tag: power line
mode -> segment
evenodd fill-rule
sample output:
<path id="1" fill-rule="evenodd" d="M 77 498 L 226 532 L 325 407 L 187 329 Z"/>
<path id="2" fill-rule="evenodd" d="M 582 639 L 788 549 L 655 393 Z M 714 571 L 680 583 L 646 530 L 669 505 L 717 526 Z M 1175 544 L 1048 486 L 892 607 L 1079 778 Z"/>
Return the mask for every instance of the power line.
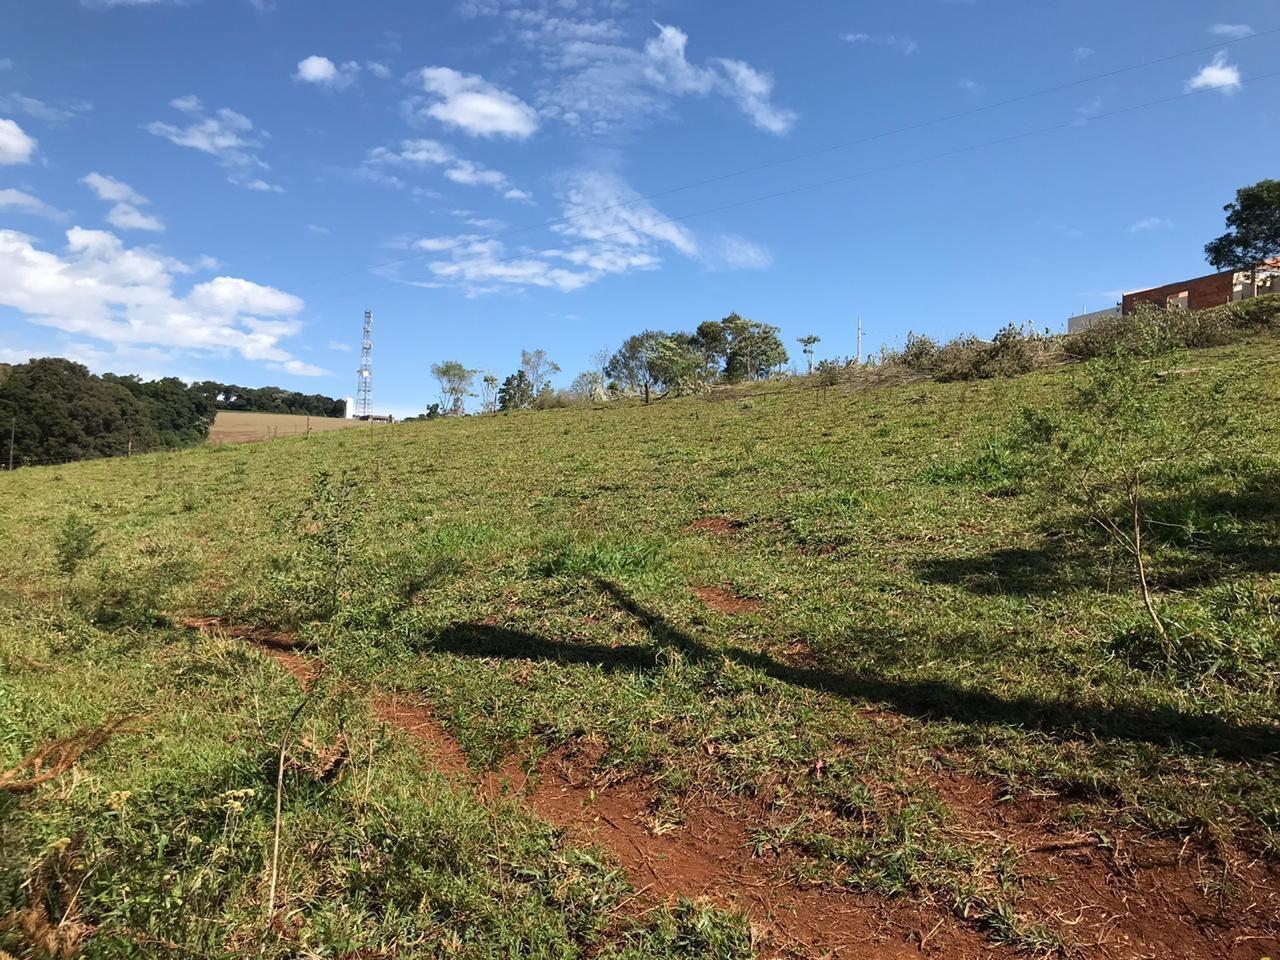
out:
<path id="1" fill-rule="evenodd" d="M 1079 127 L 1091 123 L 1221 90 L 1228 84 L 1202 88 L 1097 114 L 1085 120 L 1077 119 L 988 140 L 945 151 L 767 193 L 656 221 L 651 226 L 663 226 L 775 199 L 781 198 L 878 174 L 945 159 L 1050 133 Z M 518 262 L 526 257 L 516 256 L 483 261 L 488 266 Z M 632 227 L 593 237 L 597 241 L 634 233 Z M 365 294 L 374 287 L 324 298 L 315 302 L 321 302 Z M 1245 79 L 1256 83 L 1280 77 L 1280 70 Z M 396 280 L 387 280 L 377 286 L 405 282 Z"/>
<path id="2" fill-rule="evenodd" d="M 1280 26 L 1241 37 L 1231 38 L 1031 91 L 1009 98 L 889 129 L 855 139 L 838 142 L 811 150 L 774 159 L 577 213 L 492 233 L 471 236 L 436 249 L 328 275 L 322 279 L 337 279 L 363 272 L 387 268 L 452 250 L 470 242 L 498 240 L 538 230 L 571 223 L 577 220 L 671 195 L 842 150 L 992 111 L 1005 107 L 1173 61 L 1186 57 L 1269 36 L 1280 34 Z"/>

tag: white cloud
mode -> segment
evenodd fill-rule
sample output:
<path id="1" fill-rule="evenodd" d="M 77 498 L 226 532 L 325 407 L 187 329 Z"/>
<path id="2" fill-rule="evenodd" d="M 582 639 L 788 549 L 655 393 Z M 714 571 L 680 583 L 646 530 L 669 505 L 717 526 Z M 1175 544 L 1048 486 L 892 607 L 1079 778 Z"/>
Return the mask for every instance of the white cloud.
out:
<path id="1" fill-rule="evenodd" d="M 690 259 L 703 259 L 695 237 L 682 227 L 671 222 L 619 178 L 604 172 L 579 172 L 566 181 L 563 198 L 563 222 L 551 227 L 566 243 L 562 246 L 541 249 L 523 248 L 513 255 L 499 239 L 471 234 L 425 237 L 410 245 L 415 250 L 443 255 L 427 264 L 431 280 L 410 282 L 428 286 L 457 285 L 469 296 L 533 287 L 570 292 L 612 275 L 660 267 L 661 253 L 670 248 Z M 744 246 L 737 251 L 747 257 Z"/>
<path id="2" fill-rule="evenodd" d="M 188 302 L 198 309 L 212 314 L 229 317 L 247 313 L 250 317 L 292 315 L 302 310 L 303 302 L 296 296 L 240 278 L 222 276 L 196 286 L 188 297 Z M 261 321 L 250 319 L 248 324 L 261 327 Z"/>
<path id="3" fill-rule="evenodd" d="M 133 205 L 122 203 L 112 207 L 106 218 L 109 223 L 119 229 L 126 230 L 163 231 L 165 226 L 160 219 L 154 216 L 143 212 Z"/>
<path id="4" fill-rule="evenodd" d="M 686 59 L 687 34 L 673 26 L 655 23 L 659 30 L 658 36 L 647 40 L 644 46 L 643 72 L 648 80 L 656 87 L 678 94 L 706 95 L 717 85 L 717 74 L 710 68 L 693 65 Z"/>
<path id="5" fill-rule="evenodd" d="M 365 67 L 371 75 L 379 79 L 388 79 L 392 74 L 390 67 L 383 63 L 378 61 L 367 61 Z"/>
<path id="6" fill-rule="evenodd" d="M 94 191 L 101 200 L 108 202 L 123 202 L 137 204 L 145 204 L 149 201 L 129 185 L 112 177 L 95 172 L 91 172 L 81 179 L 82 183 Z"/>
<path id="7" fill-rule="evenodd" d="M 95 372 L 129 372 L 150 380 L 176 375 L 185 380 L 200 379 L 194 372 L 189 374 L 175 371 L 175 365 L 184 362 L 174 351 L 158 348 L 121 345 L 111 349 L 63 336 L 55 343 L 47 343 L 39 348 L 25 350 L 0 347 L 0 362 L 22 363 L 36 357 L 56 355 L 82 364 Z"/>
<path id="8" fill-rule="evenodd" d="M 332 231 L 328 228 L 320 225 L 312 224 L 308 224 L 306 229 L 310 232 L 317 235 L 324 236 L 330 235 Z"/>
<path id="9" fill-rule="evenodd" d="M 156 121 L 146 125 L 145 130 L 180 146 L 214 156 L 227 171 L 228 182 L 244 188 L 259 191 L 283 192 L 283 188 L 266 182 L 255 172 L 271 169 L 257 154 L 268 134 L 256 129 L 249 118 L 227 107 L 208 112 L 198 97 L 189 95 L 170 100 L 170 106 L 190 118 L 185 126 Z"/>
<path id="10" fill-rule="evenodd" d="M 337 65 L 326 57 L 318 55 L 311 55 L 299 62 L 293 78 L 297 81 L 309 83 L 335 90 L 345 89 L 355 83 L 358 78 L 361 68 L 359 63 L 352 61 Z"/>
<path id="11" fill-rule="evenodd" d="M 9 70 L 13 68 L 14 64 L 13 60 L 9 58 L 0 58 L 0 70 Z"/>
<path id="12" fill-rule="evenodd" d="M 687 55 L 688 35 L 675 26 L 656 24 L 658 35 L 647 40 L 639 50 L 616 43 L 587 40 L 572 40 L 550 46 L 544 62 L 557 77 L 545 86 L 538 100 L 543 113 L 577 129 L 600 135 L 618 127 L 634 127 L 670 113 L 672 103 L 679 97 L 723 96 L 736 104 L 759 128 L 778 135 L 788 132 L 796 120 L 794 112 L 771 103 L 773 77 L 739 60 L 718 58 L 701 65 L 690 61 Z"/>
<path id="13" fill-rule="evenodd" d="M 35 196 L 20 190 L 12 188 L 0 189 L 0 210 L 8 211 L 42 217 L 53 220 L 64 219 L 66 215 L 61 211 L 45 203 Z"/>
<path id="14" fill-rule="evenodd" d="M 328 349 L 340 352 L 351 352 L 352 348 L 350 344 L 338 341 L 330 340 L 327 345 Z"/>
<path id="15" fill-rule="evenodd" d="M 958 81 L 957 86 L 961 91 L 970 96 L 980 96 L 986 92 L 986 87 L 982 84 L 970 78 L 964 78 Z"/>
<path id="16" fill-rule="evenodd" d="M 439 281 L 460 285 L 470 297 L 498 291 L 505 286 L 510 288 L 531 287 L 553 288 L 568 292 L 587 285 L 598 275 L 592 270 L 576 270 L 556 265 L 553 260 L 554 252 L 536 252 L 507 258 L 505 246 L 497 240 L 477 240 L 460 246 L 449 248 L 451 259 L 432 261 L 428 269 Z"/>
<path id="17" fill-rule="evenodd" d="M 843 35 L 841 39 L 846 42 L 855 44 L 862 43 L 884 46 L 897 49 L 904 54 L 909 55 L 916 53 L 919 48 L 918 42 L 911 37 L 891 35 L 874 35 L 863 32 L 851 32 Z"/>
<path id="18" fill-rule="evenodd" d="M 114 204 L 106 216 L 107 222 L 122 230 L 133 229 L 151 231 L 164 231 L 164 224 L 159 218 L 141 211 L 139 207 L 147 205 L 150 201 L 129 185 L 109 176 L 91 172 L 80 181 L 94 191 L 101 200 Z"/>
<path id="19" fill-rule="evenodd" d="M 1242 88 L 1241 75 L 1238 67 L 1228 62 L 1226 52 L 1219 51 L 1210 63 L 1204 66 L 1186 82 L 1186 89 L 1190 91 L 1215 89 L 1229 95 Z"/>
<path id="20" fill-rule="evenodd" d="M 67 245 L 61 252 L 39 249 L 28 235 L 0 229 L 0 304 L 21 311 L 30 321 L 77 336 L 88 337 L 116 347 L 153 347 L 200 355 L 237 353 L 242 357 L 302 375 L 318 371 L 298 362 L 280 343 L 299 332 L 303 301 L 289 293 L 238 278 L 224 276 L 194 285 L 185 295 L 175 291 L 175 280 L 193 268 L 148 248 L 128 248 L 112 233 L 74 227 L 66 232 Z"/>
<path id="21" fill-rule="evenodd" d="M 307 363 L 297 359 L 290 359 L 279 365 L 279 369 L 298 376 L 324 376 L 331 375 L 331 372 L 323 368 L 313 364 Z"/>
<path id="22" fill-rule="evenodd" d="M 434 66 L 421 69 L 416 76 L 427 96 L 413 98 L 406 102 L 406 109 L 411 117 L 419 118 L 425 115 L 475 136 L 487 137 L 498 136 L 525 140 L 538 129 L 538 117 L 536 111 L 517 96 L 501 89 L 477 75 L 461 73 L 451 68 Z"/>
<path id="23" fill-rule="evenodd" d="M 766 248 L 744 237 L 734 234 L 725 234 L 720 239 L 717 259 L 726 267 L 734 269 L 748 269 L 759 270 L 766 269 L 773 264 L 773 256 Z"/>
<path id="24" fill-rule="evenodd" d="M 484 238 L 477 235 L 458 235 L 454 236 L 425 237 L 414 241 L 411 245 L 412 248 L 423 252 L 442 252 L 462 246 Z"/>
<path id="25" fill-rule="evenodd" d="M 574 4 L 558 3 L 551 9 L 545 4 L 540 8 L 529 6 L 518 6 L 505 10 L 504 19 L 513 29 L 511 40 L 525 46 L 553 46 L 573 41 L 606 42 L 619 40 L 624 35 L 621 27 L 606 14 L 621 12 L 621 5 L 597 12 L 587 9 L 588 4 L 575 2 Z M 499 11 L 493 10 L 490 15 L 496 15 Z"/>
<path id="26" fill-rule="evenodd" d="M 1151 216 L 1139 220 L 1134 223 L 1128 228 L 1128 233 L 1133 234 L 1158 230 L 1164 230 L 1172 228 L 1172 221 L 1166 218 L 1155 216 Z"/>
<path id="27" fill-rule="evenodd" d="M 8 94 L 0 94 L 0 111 L 28 116 L 37 121 L 56 126 L 81 117 L 92 109 L 92 105 L 84 101 L 73 101 L 61 105 L 51 104 L 16 92 Z"/>
<path id="28" fill-rule="evenodd" d="M 771 75 L 756 70 L 742 61 L 722 59 L 718 61 L 724 70 L 730 82 L 729 95 L 758 128 L 777 135 L 788 133 L 795 122 L 797 115 L 791 110 L 775 106 L 771 101 L 773 82 Z"/>
<path id="29" fill-rule="evenodd" d="M 28 164 L 37 147 L 37 141 L 25 133 L 15 121 L 8 119 L 0 119 L 0 165 Z"/>
<path id="30" fill-rule="evenodd" d="M 1214 23 L 1208 31 L 1215 36 L 1233 40 L 1243 39 L 1253 35 L 1255 31 L 1250 25 L 1242 24 Z"/>
<path id="31" fill-rule="evenodd" d="M 388 172 L 388 168 L 403 170 L 441 168 L 444 176 L 451 181 L 465 186 L 485 186 L 493 189 L 508 200 L 529 201 L 532 197 L 525 191 L 514 187 L 506 174 L 460 156 L 450 147 L 438 141 L 427 139 L 403 140 L 398 148 L 378 147 L 369 151 L 359 173 L 361 177 L 384 186 L 404 189 L 405 183 L 401 177 Z"/>
<path id="32" fill-rule="evenodd" d="M 1095 55 L 1096 51 L 1092 48 L 1085 46 L 1078 46 L 1072 50 L 1072 58 L 1078 63 L 1088 59 Z"/>
<path id="33" fill-rule="evenodd" d="M 615 246 L 644 247 L 655 241 L 668 244 L 687 256 L 696 256 L 698 251 L 696 241 L 684 227 L 670 221 L 618 177 L 602 172 L 577 173 L 571 180 L 566 193 L 563 216 L 567 222 L 554 226 L 552 230 L 564 236 L 608 243 Z"/>

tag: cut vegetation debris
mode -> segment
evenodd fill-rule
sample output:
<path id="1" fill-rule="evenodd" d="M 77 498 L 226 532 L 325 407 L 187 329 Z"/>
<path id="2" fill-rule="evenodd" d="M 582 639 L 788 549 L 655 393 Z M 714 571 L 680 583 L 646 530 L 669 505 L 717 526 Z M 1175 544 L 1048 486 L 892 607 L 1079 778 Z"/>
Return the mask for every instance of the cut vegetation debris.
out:
<path id="1" fill-rule="evenodd" d="M 612 406 L 453 419 L 14 473 L 0 480 L 0 591 L 0 769 L 16 771 L 38 746 L 127 711 L 147 715 L 145 734 L 125 726 L 59 777 L 0 799 L 0 948 L 16 955 L 128 956 L 795 957 L 1168 956 L 1254 960 L 1280 952 L 1280 378 L 1280 341 L 1260 338 L 1179 355 L 1167 339 L 1090 363 L 965 383 L 832 381 Z"/>

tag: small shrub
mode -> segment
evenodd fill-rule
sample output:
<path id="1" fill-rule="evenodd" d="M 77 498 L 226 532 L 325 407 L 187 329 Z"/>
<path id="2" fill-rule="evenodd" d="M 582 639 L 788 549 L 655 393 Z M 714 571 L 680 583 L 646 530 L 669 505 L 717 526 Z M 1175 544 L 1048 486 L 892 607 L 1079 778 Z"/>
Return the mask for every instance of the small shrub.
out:
<path id="1" fill-rule="evenodd" d="M 69 581 L 73 579 L 83 563 L 96 555 L 102 547 L 97 538 L 97 526 L 75 514 L 70 514 L 65 519 L 55 541 L 55 552 L 58 569 Z"/>
<path id="2" fill-rule="evenodd" d="M 1275 664 L 1280 657 L 1280 625 L 1276 624 L 1280 598 L 1263 588 L 1234 584 L 1214 592 L 1206 603 L 1182 602 L 1171 605 L 1166 615 L 1167 641 L 1159 637 L 1149 621 L 1136 621 L 1118 630 L 1111 647 L 1128 664 L 1142 670 L 1159 670 L 1177 679 L 1183 687 L 1197 688 L 1209 681 L 1233 685 L 1265 684 L 1273 675 Z"/>
<path id="3" fill-rule="evenodd" d="M 1069 335 L 1067 339 L 1067 352 L 1078 360 L 1112 356 L 1120 352 L 1148 355 L 1173 349 L 1177 346 L 1167 322 L 1168 312 L 1154 307 L 1144 305 L 1128 316 L 1105 318 L 1084 331 Z"/>
<path id="4" fill-rule="evenodd" d="M 88 592 L 82 596 L 82 604 L 91 607 L 93 622 L 110 627 L 137 627 L 162 625 L 166 623 L 164 608 L 173 590 L 192 579 L 196 569 L 192 558 L 177 545 L 143 539 L 135 556 L 123 559 L 113 558 L 98 565 L 95 582 Z"/>
<path id="5" fill-rule="evenodd" d="M 815 367 L 813 377 L 815 385 L 820 389 L 825 390 L 838 385 L 848 377 L 849 371 L 849 364 L 845 361 L 825 359 L 818 362 Z"/>
<path id="6" fill-rule="evenodd" d="M 1259 330 L 1274 329 L 1280 326 L 1280 295 L 1269 295 L 1198 311 L 1165 310 L 1150 304 L 1141 304 L 1129 315 L 1102 320 L 1087 330 L 1066 337 L 1066 351 L 1074 357 L 1082 360 L 1111 355 L 1123 350 L 1138 353 L 1148 353 L 1183 347 L 1207 347 L 1229 344 Z"/>
<path id="7" fill-rule="evenodd" d="M 936 341 L 926 336 L 910 331 L 907 336 L 906 343 L 901 351 L 887 356 L 886 362 L 896 363 L 918 372 L 930 372 L 936 365 L 940 349 Z"/>
<path id="8" fill-rule="evenodd" d="M 552 389 L 548 388 L 538 393 L 532 404 L 533 409 L 540 410 L 568 408 L 579 404 L 579 400 L 569 391 Z"/>
<path id="9" fill-rule="evenodd" d="M 1015 442 L 1008 437 L 997 435 L 984 438 L 977 455 L 952 462 L 932 465 L 922 472 L 921 479 L 929 484 L 970 486 L 992 495 L 1009 495 L 1019 492 L 1019 482 L 1024 478 L 1025 458 Z"/>
<path id="10" fill-rule="evenodd" d="M 981 378 L 984 354 L 984 346 L 979 339 L 969 334 L 949 341 L 938 350 L 934 357 L 932 369 L 936 378 L 944 382 L 963 381 Z"/>
<path id="11" fill-rule="evenodd" d="M 561 576 L 585 578 L 633 576 L 653 570 L 660 563 L 662 544 L 652 540 L 623 537 L 601 539 L 585 543 L 572 541 L 555 542 L 545 547 L 536 568 L 543 576 Z"/>

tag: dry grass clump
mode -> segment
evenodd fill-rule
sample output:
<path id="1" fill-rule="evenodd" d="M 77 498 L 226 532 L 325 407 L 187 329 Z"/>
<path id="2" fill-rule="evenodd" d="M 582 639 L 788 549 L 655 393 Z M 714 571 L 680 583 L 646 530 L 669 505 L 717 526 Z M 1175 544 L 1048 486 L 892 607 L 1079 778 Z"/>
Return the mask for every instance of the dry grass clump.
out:
<path id="1" fill-rule="evenodd" d="M 83 727 L 68 735 L 43 744 L 30 752 L 13 767 L 0 772 L 0 791 L 15 792 L 26 792 L 53 780 L 67 771 L 85 754 L 100 747 L 113 735 L 121 730 L 134 717 L 126 715 L 111 720 L 97 727 Z"/>

